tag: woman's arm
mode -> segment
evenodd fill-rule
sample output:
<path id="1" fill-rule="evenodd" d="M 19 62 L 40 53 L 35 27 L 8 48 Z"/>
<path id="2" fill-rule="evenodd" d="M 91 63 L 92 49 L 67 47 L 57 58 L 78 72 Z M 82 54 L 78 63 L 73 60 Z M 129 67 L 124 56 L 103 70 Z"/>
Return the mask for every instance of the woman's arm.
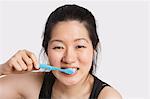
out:
<path id="1" fill-rule="evenodd" d="M 44 74 L 42 73 L 38 73 L 26 72 L 28 73 L 18 74 L 11 74 L 7 75 L 4 77 L 0 78 L 0 99 L 38 99 L 38 97 L 40 90 L 43 80 Z"/>
<path id="2" fill-rule="evenodd" d="M 21 97 L 18 93 L 18 89 L 17 91 L 18 88 L 16 88 L 20 85 L 18 84 L 22 82 L 21 81 L 17 81 L 15 78 L 14 79 L 12 75 L 8 75 L 10 76 L 7 76 L 0 78 L 0 95 L 1 99 L 21 99 Z"/>
<path id="3" fill-rule="evenodd" d="M 41 78 L 39 77 L 41 76 L 35 76 L 34 73 L 29 72 L 32 71 L 34 69 L 38 69 L 37 65 L 37 61 L 35 55 L 32 53 L 26 50 L 20 50 L 14 55 L 6 62 L 4 64 L 0 64 L 0 93 L 0 98 L 5 99 L 21 99 L 22 95 L 21 93 L 23 93 L 23 95 L 26 91 L 29 92 L 30 88 L 35 89 L 31 87 L 33 86 L 33 87 L 35 86 L 38 81 L 37 77 Z M 1 77 L 1 76 L 6 75 L 5 77 Z M 33 85 L 34 83 L 35 85 Z M 38 88 L 38 85 L 37 86 Z M 24 89 L 26 90 L 23 90 Z"/>

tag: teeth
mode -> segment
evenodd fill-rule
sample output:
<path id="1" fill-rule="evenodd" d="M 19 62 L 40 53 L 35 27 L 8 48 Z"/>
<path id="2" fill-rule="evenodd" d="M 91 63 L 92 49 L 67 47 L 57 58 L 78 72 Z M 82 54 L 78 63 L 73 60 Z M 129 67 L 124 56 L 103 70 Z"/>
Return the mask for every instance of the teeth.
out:
<path id="1" fill-rule="evenodd" d="M 77 68 L 70 68 L 73 69 L 75 71 L 79 70 L 78 66 Z M 67 69 L 67 67 L 61 67 L 61 69 Z M 68 68 L 69 68 L 69 67 L 68 66 Z"/>
<path id="2" fill-rule="evenodd" d="M 71 68 L 74 70 L 79 70 L 79 68 Z"/>
<path id="3" fill-rule="evenodd" d="M 80 69 L 78 68 L 70 68 L 73 69 L 74 72 L 78 71 Z"/>
<path id="4" fill-rule="evenodd" d="M 78 69 L 76 68 L 71 68 L 75 71 Z"/>

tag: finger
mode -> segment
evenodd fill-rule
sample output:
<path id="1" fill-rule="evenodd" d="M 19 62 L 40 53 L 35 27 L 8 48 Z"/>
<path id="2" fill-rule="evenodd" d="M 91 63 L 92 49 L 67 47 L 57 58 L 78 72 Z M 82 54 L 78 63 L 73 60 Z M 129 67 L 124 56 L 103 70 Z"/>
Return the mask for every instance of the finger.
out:
<path id="1" fill-rule="evenodd" d="M 23 70 L 27 70 L 27 66 L 23 60 L 21 59 L 20 59 L 16 61 L 18 62 L 18 63 L 22 69 Z"/>
<path id="2" fill-rule="evenodd" d="M 26 55 L 25 55 L 21 58 L 23 58 L 23 60 L 27 66 L 27 71 L 31 71 L 33 68 L 33 62 L 31 58 L 30 58 Z"/>
<path id="3" fill-rule="evenodd" d="M 32 59 L 27 56 L 26 55 L 26 59 L 27 71 L 31 71 L 33 68 L 33 63 Z M 28 57 L 28 58 L 27 59 L 27 57 Z"/>
<path id="4" fill-rule="evenodd" d="M 39 68 L 38 64 L 37 59 L 34 53 L 32 53 L 26 50 L 26 52 L 29 58 L 30 57 L 32 59 L 34 67 L 37 69 L 39 69 Z"/>
<path id="5" fill-rule="evenodd" d="M 33 70 L 33 64 L 27 64 L 27 71 L 29 71 Z"/>
<path id="6" fill-rule="evenodd" d="M 36 56 L 34 56 L 36 55 L 32 53 L 30 57 L 32 59 L 34 67 L 37 69 L 39 69 L 39 68 Z"/>
<path id="7" fill-rule="evenodd" d="M 22 71 L 22 69 L 18 63 L 16 62 L 18 61 L 15 61 L 12 63 L 12 67 L 17 71 Z"/>

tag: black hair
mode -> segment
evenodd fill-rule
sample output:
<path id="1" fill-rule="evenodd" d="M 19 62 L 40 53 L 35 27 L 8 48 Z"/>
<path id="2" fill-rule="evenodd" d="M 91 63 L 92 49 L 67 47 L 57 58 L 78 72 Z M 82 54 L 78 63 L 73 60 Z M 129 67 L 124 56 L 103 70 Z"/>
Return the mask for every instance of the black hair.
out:
<path id="1" fill-rule="evenodd" d="M 48 43 L 51 38 L 51 33 L 53 29 L 53 28 L 58 22 L 72 20 L 76 20 L 84 24 L 84 25 L 88 31 L 88 34 L 92 42 L 93 48 L 96 52 L 97 50 L 96 48 L 99 42 L 99 39 L 97 33 L 95 19 L 92 13 L 88 10 L 87 9 L 77 5 L 64 5 L 57 8 L 57 9 L 52 12 L 48 18 L 46 23 L 44 32 L 43 36 L 44 36 L 42 44 L 42 48 L 43 47 L 46 54 L 47 54 L 48 44 Z M 91 75 L 92 74 L 94 66 L 96 66 L 93 59 L 92 65 L 90 71 Z"/>

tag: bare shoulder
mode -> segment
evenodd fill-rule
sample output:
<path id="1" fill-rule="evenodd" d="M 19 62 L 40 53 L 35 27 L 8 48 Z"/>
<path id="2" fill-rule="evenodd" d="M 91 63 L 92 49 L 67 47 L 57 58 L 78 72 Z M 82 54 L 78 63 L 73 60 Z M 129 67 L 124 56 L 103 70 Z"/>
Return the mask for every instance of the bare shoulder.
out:
<path id="1" fill-rule="evenodd" d="M 99 93 L 98 99 L 122 99 L 122 97 L 119 92 L 116 92 L 118 91 L 113 88 L 108 86 L 107 86 L 105 87 L 104 87 L 100 94 Z"/>
<path id="2" fill-rule="evenodd" d="M 32 92 L 30 92 L 34 90 L 35 93 L 38 93 L 41 87 L 41 86 L 43 79 L 43 75 L 45 74 L 39 73 L 34 73 L 28 72 L 30 73 L 18 74 L 13 74 L 0 78 L 0 97 L 3 97 L 3 99 L 17 99 L 21 97 L 22 96 L 26 97 L 26 95 L 29 96 L 31 96 L 29 95 L 34 93 Z"/>

